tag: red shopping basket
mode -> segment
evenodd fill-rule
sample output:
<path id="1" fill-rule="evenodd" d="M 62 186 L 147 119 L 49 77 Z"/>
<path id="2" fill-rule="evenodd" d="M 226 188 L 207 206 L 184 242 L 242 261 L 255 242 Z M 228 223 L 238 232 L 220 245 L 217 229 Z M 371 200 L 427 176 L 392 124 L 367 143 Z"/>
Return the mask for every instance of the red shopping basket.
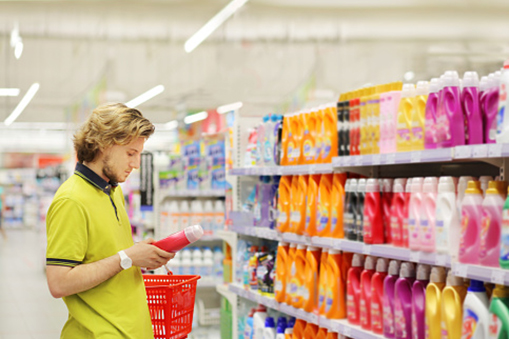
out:
<path id="1" fill-rule="evenodd" d="M 146 290 L 147 298 L 155 339 L 177 339 L 186 338 L 192 329 L 192 323 L 197 282 L 200 276 L 196 275 L 143 275 Z"/>

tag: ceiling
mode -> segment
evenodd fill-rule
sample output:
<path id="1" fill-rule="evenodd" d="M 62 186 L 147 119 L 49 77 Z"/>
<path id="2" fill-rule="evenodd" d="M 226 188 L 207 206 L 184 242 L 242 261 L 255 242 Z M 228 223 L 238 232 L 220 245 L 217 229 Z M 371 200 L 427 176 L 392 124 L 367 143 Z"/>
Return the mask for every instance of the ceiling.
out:
<path id="1" fill-rule="evenodd" d="M 301 88 L 310 82 L 317 90 L 313 103 L 332 100 L 341 92 L 370 83 L 378 83 L 401 80 L 405 71 L 414 70 L 417 80 L 430 78 L 450 68 L 460 71 L 471 69 L 484 73 L 495 71 L 509 54 L 509 2 L 500 0 L 479 1 L 395 0 L 251 0 L 192 53 L 188 54 L 183 50 L 184 41 L 227 4 L 227 0 L 155 0 L 141 1 L 0 1 L 0 87 L 16 87 L 21 89 L 20 97 L 0 97 L 0 122 L 9 115 L 33 82 L 40 82 L 40 90 L 16 122 L 66 122 L 75 105 L 84 105 L 93 89 L 104 85 L 106 101 L 127 101 L 161 83 L 167 89 L 160 95 L 138 107 L 153 123 L 165 123 L 192 110 L 213 108 L 230 102 L 244 101 L 247 114 L 261 114 L 287 107 Z M 9 42 L 11 30 L 17 24 L 24 43 L 24 50 L 20 59 L 16 60 Z M 0 147 L 9 139 L 3 126 L 0 130 Z"/>

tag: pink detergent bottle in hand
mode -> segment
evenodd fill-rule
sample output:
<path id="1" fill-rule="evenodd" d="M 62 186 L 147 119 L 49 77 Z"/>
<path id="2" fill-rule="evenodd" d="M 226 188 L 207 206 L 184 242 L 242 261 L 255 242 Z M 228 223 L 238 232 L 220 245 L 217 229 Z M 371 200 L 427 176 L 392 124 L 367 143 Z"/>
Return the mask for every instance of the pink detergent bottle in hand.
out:
<path id="1" fill-rule="evenodd" d="M 469 181 L 462 203 L 461 218 L 461 233 L 458 259 L 460 263 L 479 264 L 479 259 L 480 238 L 481 230 L 482 208 L 483 199 L 479 181 Z"/>
<path id="2" fill-rule="evenodd" d="M 199 225 L 187 226 L 184 230 L 175 233 L 165 238 L 152 244 L 168 252 L 174 253 L 180 250 L 186 246 L 200 239 L 203 235 L 203 228 Z"/>
<path id="3" fill-rule="evenodd" d="M 417 177 L 412 179 L 411 192 L 409 207 L 408 232 L 409 236 L 408 240 L 409 248 L 413 250 L 420 250 L 419 231 L 420 224 L 421 208 L 423 195 L 422 191 L 423 185 L 423 177 Z"/>
<path id="4" fill-rule="evenodd" d="M 436 203 L 438 191 L 438 178 L 434 177 L 425 177 L 423 185 L 423 198 L 421 206 L 419 230 L 420 250 L 428 252 L 435 252 L 435 223 Z"/>
<path id="5" fill-rule="evenodd" d="M 440 89 L 440 83 L 438 78 L 432 78 L 430 82 L 429 89 L 429 93 L 428 98 L 426 102 L 425 113 L 425 120 L 424 143 L 425 149 L 437 149 L 436 123 L 437 108 L 438 102 L 438 97 Z"/>
<path id="6" fill-rule="evenodd" d="M 406 178 L 397 178 L 394 182 L 393 189 L 393 193 L 390 211 L 390 227 L 391 241 L 392 245 L 399 247 L 403 247 L 403 224 L 407 216 L 405 215 L 406 209 L 406 194 L 405 190 L 406 182 Z"/>
<path id="7" fill-rule="evenodd" d="M 465 72 L 463 79 L 463 88 L 461 102 L 462 100 L 463 110 L 465 117 L 465 138 L 466 144 L 483 144 L 483 120 L 479 102 L 479 79 L 476 72 Z"/>
<path id="8" fill-rule="evenodd" d="M 430 276 L 431 266 L 424 264 L 419 264 L 417 267 L 417 275 L 416 280 L 413 284 L 412 289 L 412 339 L 425 339 L 425 321 L 426 299 L 426 289 L 429 282 Z"/>
<path id="9" fill-rule="evenodd" d="M 439 115 L 437 118 L 437 125 L 441 132 L 441 137 L 439 141 L 442 148 L 451 147 L 465 144 L 465 139 L 464 118 L 461 103 L 460 85 L 457 71 L 447 71 L 444 76 L 443 81 L 444 88 L 443 89 L 441 106 Z"/>
<path id="10" fill-rule="evenodd" d="M 382 206 L 380 192 L 380 186 L 378 180 L 379 179 L 371 178 L 367 180 L 366 187 L 366 193 L 364 202 L 363 231 L 364 235 L 363 239 L 366 244 L 384 244 L 384 235 L 382 211 Z"/>
<path id="11" fill-rule="evenodd" d="M 504 196 L 507 189 L 505 181 L 490 181 L 482 205 L 482 217 L 480 239 L 479 264 L 484 266 L 499 267 L 500 242 L 502 222 L 502 213 L 505 200 Z"/>
<path id="12" fill-rule="evenodd" d="M 399 277 L 400 266 L 399 261 L 395 260 L 391 260 L 389 264 L 388 274 L 385 278 L 383 284 L 383 333 L 384 337 L 391 339 L 395 338 L 395 323 L 394 310 L 395 288 L 395 284 Z"/>
<path id="13" fill-rule="evenodd" d="M 412 287 L 415 280 L 415 268 L 413 263 L 405 262 L 401 264 L 400 277 L 396 282 L 395 287 L 394 309 L 395 315 L 395 339 L 411 339 L 412 337 Z"/>

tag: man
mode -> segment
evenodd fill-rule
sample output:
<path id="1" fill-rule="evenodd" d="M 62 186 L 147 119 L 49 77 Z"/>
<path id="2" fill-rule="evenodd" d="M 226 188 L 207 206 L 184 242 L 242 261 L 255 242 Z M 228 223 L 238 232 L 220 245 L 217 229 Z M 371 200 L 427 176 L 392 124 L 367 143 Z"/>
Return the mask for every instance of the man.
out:
<path id="1" fill-rule="evenodd" d="M 118 183 L 126 180 L 132 170 L 140 167 L 140 157 L 146 140 L 154 131 L 154 127 L 138 110 L 129 108 L 122 104 L 107 104 L 96 108 L 81 128 L 74 136 L 74 146 L 78 160 L 74 174 L 61 185 L 54 198 L 47 215 L 47 264 L 46 269 L 48 285 L 53 298 L 63 298 L 69 311 L 69 317 L 62 331 L 61 338 L 78 339 L 85 338 L 116 339 L 121 338 L 138 339 L 153 338 L 150 316 L 140 267 L 154 269 L 166 264 L 174 255 L 150 245 L 155 240 L 149 239 L 133 245 L 131 227 L 124 207 L 125 201 Z"/>

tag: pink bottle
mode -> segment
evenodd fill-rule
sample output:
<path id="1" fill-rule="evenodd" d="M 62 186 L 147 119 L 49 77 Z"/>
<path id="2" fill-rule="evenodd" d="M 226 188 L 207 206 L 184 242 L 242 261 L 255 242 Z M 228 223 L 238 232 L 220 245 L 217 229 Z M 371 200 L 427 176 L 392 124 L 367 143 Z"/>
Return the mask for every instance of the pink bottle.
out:
<path id="1" fill-rule="evenodd" d="M 199 225 L 187 226 L 184 230 L 175 233 L 165 238 L 152 244 L 168 252 L 174 253 L 180 250 L 186 246 L 198 240 L 202 237 L 204 233 L 202 227 Z"/>
<path id="2" fill-rule="evenodd" d="M 435 252 L 435 223 L 436 203 L 438 191 L 438 178 L 434 177 L 428 177 L 424 179 L 423 188 L 423 196 L 421 205 L 419 230 L 420 250 L 428 252 Z"/>
<path id="3" fill-rule="evenodd" d="M 426 296 L 425 297 L 426 288 L 429 282 L 431 267 L 425 264 L 419 264 L 417 267 L 417 276 L 416 280 L 413 284 L 412 289 L 412 339 L 425 339 L 425 318 Z"/>
<path id="4" fill-rule="evenodd" d="M 395 323 L 395 339 L 408 339 L 412 338 L 412 289 L 415 278 L 415 268 L 413 263 L 405 262 L 401 264 L 400 276 L 395 285 L 394 307 Z"/>
<path id="5" fill-rule="evenodd" d="M 393 198 L 393 179 L 383 179 L 382 188 L 382 212 L 383 226 L 385 238 L 385 243 L 392 243 L 391 224 L 391 206 Z"/>
<path id="6" fill-rule="evenodd" d="M 483 120 L 479 102 L 479 80 L 476 72 L 465 72 L 463 79 L 462 101 L 465 123 L 465 138 L 466 144 L 483 144 Z"/>
<path id="7" fill-rule="evenodd" d="M 361 287 L 360 289 L 361 281 L 361 276 L 363 269 L 363 256 L 360 254 L 353 254 L 352 265 L 348 271 L 347 278 L 347 319 L 350 324 L 359 325 L 360 323 L 360 303 Z"/>
<path id="8" fill-rule="evenodd" d="M 377 178 L 369 178 L 366 184 L 363 217 L 363 239 L 366 244 L 384 244 L 384 233 L 382 211 L 382 203 L 380 193 L 380 186 Z"/>
<path id="9" fill-rule="evenodd" d="M 386 153 L 396 153 L 396 144 L 397 124 L 397 120 L 398 110 L 401 98 L 401 90 L 396 90 L 389 92 L 390 94 L 386 97 L 387 113 L 387 120 Z"/>
<path id="10" fill-rule="evenodd" d="M 479 263 L 480 237 L 481 231 L 482 207 L 483 199 L 479 181 L 469 181 L 462 203 L 461 218 L 461 233 L 458 259 L 460 263 L 477 264 Z"/>
<path id="11" fill-rule="evenodd" d="M 385 277 L 383 286 L 384 290 L 383 299 L 383 331 L 384 337 L 391 339 L 395 337 L 395 319 L 394 314 L 395 286 L 396 282 L 399 277 L 399 270 L 400 268 L 399 261 L 395 260 L 391 260 L 389 266 L 388 275 Z"/>
<path id="12" fill-rule="evenodd" d="M 482 204 L 482 217 L 480 239 L 479 264 L 484 266 L 499 267 L 500 242 L 501 234 L 502 213 L 505 200 L 506 184 L 502 181 L 490 181 L 485 197 Z"/>
<path id="13" fill-rule="evenodd" d="M 481 103 L 482 111 L 484 118 L 484 143 L 495 143 L 496 134 L 497 128 L 497 117 L 499 97 L 499 79 L 495 72 L 488 76 L 487 88 L 481 96 Z"/>
<path id="14" fill-rule="evenodd" d="M 409 178 L 406 183 L 405 190 L 405 201 L 404 218 L 402 232 L 402 237 L 403 247 L 408 248 L 409 246 L 409 220 L 410 206 L 410 202 L 412 186 L 413 179 Z"/>
<path id="15" fill-rule="evenodd" d="M 406 196 L 405 187 L 407 182 L 406 178 L 399 178 L 394 181 L 393 190 L 393 195 L 391 204 L 390 219 L 390 226 L 391 242 L 394 246 L 403 247 L 404 244 L 403 239 L 403 224 L 407 218 L 407 214 L 405 214 L 407 210 L 406 205 L 407 200 Z"/>
<path id="16" fill-rule="evenodd" d="M 448 147 L 452 147 L 465 144 L 465 136 L 463 112 L 461 105 L 461 96 L 458 75 L 456 71 L 448 71 L 444 74 L 443 81 L 443 85 L 444 87 L 439 98 L 439 108 L 437 118 L 437 141 L 442 148 Z"/>
<path id="17" fill-rule="evenodd" d="M 376 273 L 373 274 L 371 284 L 371 329 L 374 333 L 379 334 L 383 334 L 383 309 L 384 287 L 384 281 L 387 275 L 388 267 L 389 263 L 388 259 L 384 258 L 378 258 L 376 268 Z"/>
<path id="18" fill-rule="evenodd" d="M 360 324 L 362 328 L 367 330 L 371 330 L 371 308 L 372 288 L 371 284 L 373 276 L 375 272 L 375 258 L 367 255 L 364 266 L 364 270 L 361 275 L 360 288 Z"/>
<path id="19" fill-rule="evenodd" d="M 387 150 L 388 144 L 387 146 L 388 130 L 388 109 L 387 102 L 388 102 L 387 98 L 390 94 L 390 92 L 385 92 L 380 94 L 379 106 L 380 112 L 380 139 L 379 141 L 380 153 L 388 153 Z"/>
<path id="20" fill-rule="evenodd" d="M 409 207 L 408 232 L 409 236 L 408 241 L 408 247 L 413 250 L 420 250 L 419 230 L 420 226 L 420 221 L 421 209 L 423 194 L 422 195 L 423 177 L 417 177 L 412 179 L 411 192 Z"/>
<path id="21" fill-rule="evenodd" d="M 440 80 L 437 78 L 432 78 L 430 82 L 428 99 L 427 99 L 425 111 L 425 134 L 424 138 L 425 149 L 433 149 L 437 148 L 436 123 L 436 117 L 437 111 L 438 99 L 440 88 Z"/>

